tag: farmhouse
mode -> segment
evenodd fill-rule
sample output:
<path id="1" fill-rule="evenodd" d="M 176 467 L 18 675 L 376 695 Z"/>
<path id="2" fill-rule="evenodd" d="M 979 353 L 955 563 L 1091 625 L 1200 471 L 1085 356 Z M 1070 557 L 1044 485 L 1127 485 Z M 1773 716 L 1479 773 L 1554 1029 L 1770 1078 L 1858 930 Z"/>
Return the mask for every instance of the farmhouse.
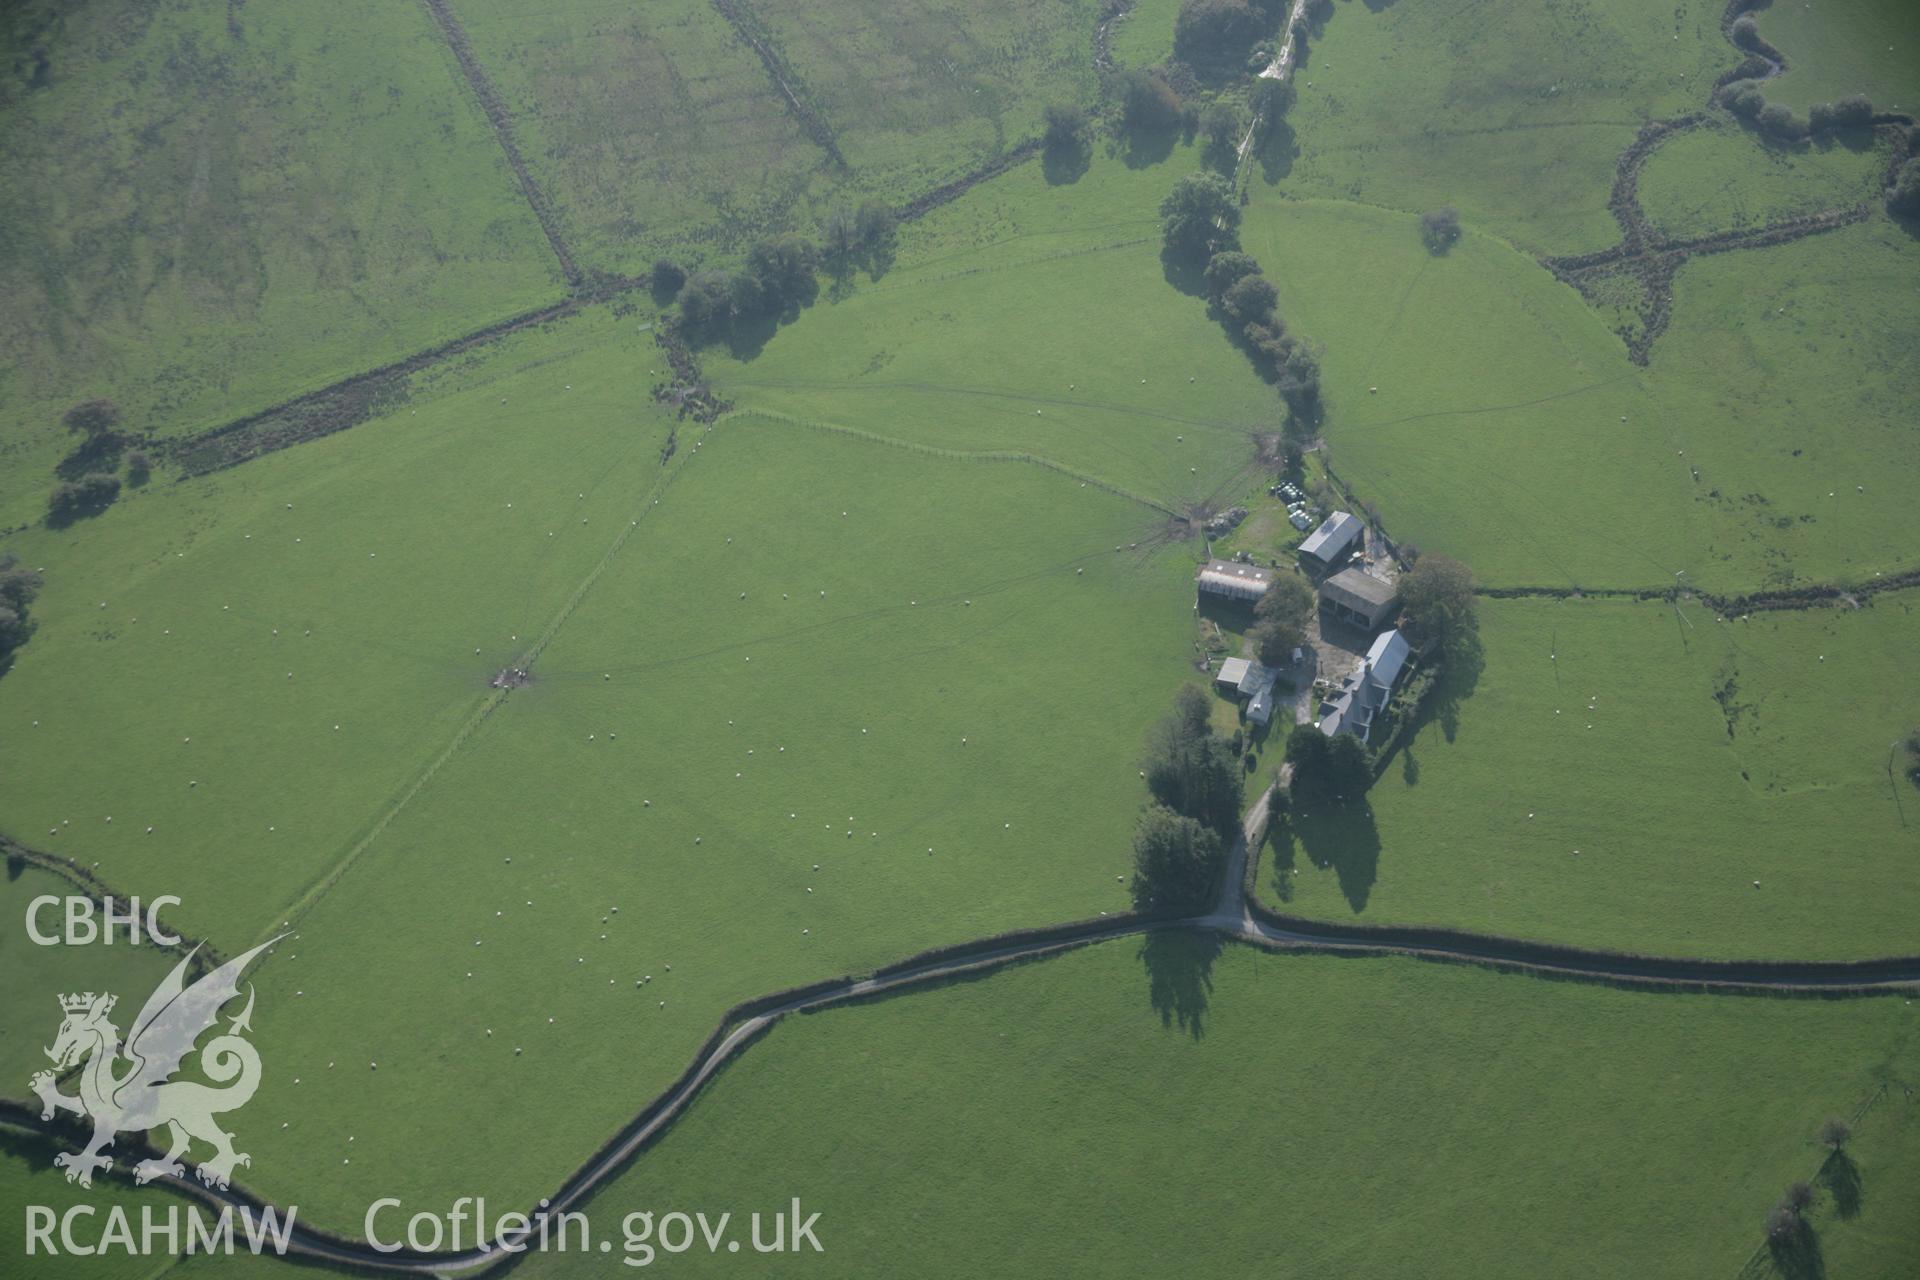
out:
<path id="1" fill-rule="evenodd" d="M 1300 555 L 1311 564 L 1324 568 L 1329 568 L 1340 562 L 1363 532 L 1364 524 L 1357 516 L 1347 512 L 1335 511 L 1311 534 L 1304 540 L 1299 549 Z"/>
<path id="2" fill-rule="evenodd" d="M 1397 590 L 1394 584 L 1360 570 L 1349 568 L 1332 575 L 1323 581 L 1318 588 L 1321 610 L 1335 620 L 1370 630 L 1378 628 L 1397 609 Z"/>
<path id="3" fill-rule="evenodd" d="M 1382 633 L 1374 642 L 1363 661 L 1318 708 L 1320 730 L 1329 737 L 1345 731 L 1366 742 L 1377 714 L 1388 704 L 1394 686 L 1401 674 L 1411 649 L 1396 628 Z"/>
<path id="4" fill-rule="evenodd" d="M 1272 583 L 1272 570 L 1253 565 L 1221 560 L 1211 560 L 1197 572 L 1198 591 L 1249 602 L 1258 601 Z"/>

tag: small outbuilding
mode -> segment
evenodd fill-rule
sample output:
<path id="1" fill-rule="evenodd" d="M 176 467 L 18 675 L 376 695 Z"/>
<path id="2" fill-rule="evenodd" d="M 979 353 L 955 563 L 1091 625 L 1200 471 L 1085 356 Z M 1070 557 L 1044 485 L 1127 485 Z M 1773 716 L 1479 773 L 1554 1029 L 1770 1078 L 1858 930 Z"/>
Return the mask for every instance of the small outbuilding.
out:
<path id="1" fill-rule="evenodd" d="M 1364 531 L 1364 521 L 1351 513 L 1336 510 L 1303 541 L 1299 549 L 1300 555 L 1311 564 L 1323 569 L 1339 564 L 1351 550 Z"/>
<path id="2" fill-rule="evenodd" d="M 1247 658 L 1231 657 L 1224 660 L 1214 682 L 1221 693 L 1231 696 L 1237 695 L 1241 684 L 1253 664 Z"/>
<path id="3" fill-rule="evenodd" d="M 1273 581 L 1273 571 L 1268 568 L 1232 561 L 1212 560 L 1202 567 L 1197 573 L 1197 589 L 1202 592 L 1251 603 L 1260 600 Z"/>
<path id="4" fill-rule="evenodd" d="M 1397 589 L 1393 583 L 1358 569 L 1349 568 L 1329 576 L 1319 585 L 1320 608 L 1332 619 L 1371 631 L 1381 626 L 1398 607 Z"/>

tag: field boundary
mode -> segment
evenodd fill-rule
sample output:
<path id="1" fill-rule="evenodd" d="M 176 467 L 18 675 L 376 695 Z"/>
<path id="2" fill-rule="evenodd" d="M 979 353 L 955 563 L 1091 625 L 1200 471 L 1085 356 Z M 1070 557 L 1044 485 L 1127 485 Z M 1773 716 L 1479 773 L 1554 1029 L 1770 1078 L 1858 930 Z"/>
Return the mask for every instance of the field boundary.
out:
<path id="1" fill-rule="evenodd" d="M 1285 916 L 1261 905 L 1249 890 L 1257 883 L 1258 848 L 1273 793 L 1268 792 L 1251 808 L 1230 856 L 1212 912 L 1184 917 L 1130 913 L 1025 929 L 930 949 L 860 976 L 827 979 L 749 999 L 727 1010 L 688 1067 L 577 1169 L 541 1207 L 557 1213 L 582 1202 L 659 1138 L 724 1066 L 788 1015 L 851 1004 L 975 975 L 1097 942 L 1152 931 L 1179 929 L 1210 931 L 1275 951 L 1327 953 L 1361 957 L 1401 955 L 1430 962 L 1469 964 L 1541 978 L 1596 982 L 1643 990 L 1836 998 L 1904 992 L 1920 985 L 1920 956 L 1845 962 L 1715 961 L 1641 956 L 1557 946 L 1458 931 L 1393 926 L 1343 925 Z M 499 1248 L 448 1253 L 384 1252 L 308 1226 L 295 1225 L 288 1257 L 390 1272 L 431 1273 L 510 1266 L 515 1256 Z M 268 1203 L 240 1185 L 215 1190 L 184 1174 L 162 1177 L 163 1184 L 213 1205 L 262 1209 Z M 76 1137 L 80 1130 L 62 1117 L 42 1122 L 29 1104 L 0 1098 L 0 1118 L 49 1136 Z"/>
<path id="2" fill-rule="evenodd" d="M 1183 518 L 1182 513 L 1160 501 L 1137 494 L 1095 476 L 1080 472 L 1045 457 L 1019 451 L 1003 450 L 963 451 L 894 438 L 856 428 L 807 419 L 773 410 L 753 407 L 733 410 L 727 417 L 759 417 L 785 424 L 950 460 L 970 462 L 1018 462 L 1038 467 L 1084 483 L 1172 518 Z"/>
<path id="3" fill-rule="evenodd" d="M 569 288 L 578 290 L 585 280 L 560 231 L 558 215 L 531 175 L 523 159 L 513 133 L 511 117 L 477 57 L 473 54 L 466 34 L 444 0 L 420 0 L 442 34 L 472 92 L 478 100 L 511 169 L 560 266 Z"/>
<path id="4" fill-rule="evenodd" d="M 98 876 L 72 859 L 26 845 L 0 832 L 0 853 L 10 865 L 15 862 L 47 872 L 66 882 L 104 909 L 106 898 L 116 897 L 123 902 L 130 900 L 130 895 L 118 895 Z M 155 942 L 162 950 L 173 951 L 192 958 L 191 973 L 198 975 L 210 972 L 227 958 L 207 940 L 182 933 L 174 944 Z"/>
<path id="5" fill-rule="evenodd" d="M 828 155 L 839 169 L 848 174 L 853 170 L 836 144 L 832 130 L 821 113 L 803 100 L 792 84 L 800 79 L 775 48 L 762 27 L 758 17 L 743 0 L 712 0 L 712 5 L 737 36 L 754 50 L 769 76 L 775 83 L 802 132 Z M 445 0 L 429 0 L 440 4 Z"/>

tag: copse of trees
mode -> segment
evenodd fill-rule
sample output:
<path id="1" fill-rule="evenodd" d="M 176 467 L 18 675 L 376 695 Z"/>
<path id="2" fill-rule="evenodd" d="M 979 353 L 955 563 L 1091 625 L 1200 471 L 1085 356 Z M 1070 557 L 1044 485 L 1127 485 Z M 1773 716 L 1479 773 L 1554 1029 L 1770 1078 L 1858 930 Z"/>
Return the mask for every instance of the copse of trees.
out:
<path id="1" fill-rule="evenodd" d="M 1261 274 L 1259 265 L 1251 256 L 1233 249 L 1226 249 L 1212 254 L 1202 274 L 1223 322 L 1242 343 L 1262 376 L 1274 385 L 1291 410 L 1290 426 L 1312 421 L 1318 406 L 1321 377 L 1317 360 L 1302 340 L 1288 335 L 1276 311 L 1277 291 Z"/>
<path id="2" fill-rule="evenodd" d="M 111 473 L 96 472 L 83 475 L 77 480 L 60 483 L 49 497 L 48 523 L 56 527 L 61 527 L 78 519 L 99 514 L 116 500 L 121 490 L 121 480 Z"/>
<path id="3" fill-rule="evenodd" d="M 1252 47 L 1266 32 L 1270 22 L 1246 0 L 1184 0 L 1176 18 L 1174 34 L 1174 55 L 1191 66 L 1209 69 L 1238 66 L 1245 61 Z"/>
<path id="4" fill-rule="evenodd" d="M 1459 213 L 1450 205 L 1423 213 L 1420 219 L 1421 238 L 1429 252 L 1436 255 L 1444 254 L 1460 237 Z"/>
<path id="5" fill-rule="evenodd" d="M 1351 804 L 1362 798 L 1373 780 L 1372 761 L 1366 745 L 1352 734 L 1343 733 L 1328 737 L 1314 723 L 1295 726 L 1288 737 L 1284 757 L 1292 772 L 1289 792 L 1294 802 L 1307 809 Z"/>
<path id="6" fill-rule="evenodd" d="M 93 440 L 112 434 L 121 417 L 119 407 L 111 399 L 97 398 L 75 404 L 63 414 L 62 421 L 69 431 Z"/>
<path id="7" fill-rule="evenodd" d="M 1718 91 L 1718 99 L 1722 105 L 1735 114 L 1748 119 L 1755 119 L 1766 104 L 1759 82 L 1749 79 L 1732 81 Z"/>
<path id="8" fill-rule="evenodd" d="M 1456 651 L 1462 646 L 1470 644 L 1477 633 L 1477 611 L 1474 576 L 1466 566 L 1446 556 L 1432 553 L 1421 555 L 1410 570 L 1400 576 L 1399 583 L 1403 627 L 1423 641 L 1436 644 L 1444 651 Z"/>
<path id="9" fill-rule="evenodd" d="M 660 258 L 653 264 L 650 275 L 651 289 L 662 302 L 669 302 L 676 297 L 687 280 L 687 272 L 679 265 L 670 259 Z"/>
<path id="10" fill-rule="evenodd" d="M 1241 212 L 1229 181 L 1217 173 L 1194 173 L 1181 178 L 1160 204 L 1164 244 L 1169 252 L 1182 257 L 1204 259 L 1219 250 L 1236 247 Z"/>
<path id="11" fill-rule="evenodd" d="M 1780 138 L 1791 139 L 1804 136 L 1807 129 L 1784 104 L 1768 102 L 1764 104 L 1754 118 L 1756 125 L 1768 133 Z"/>
<path id="12" fill-rule="evenodd" d="M 810 242 L 794 234 L 758 242 L 748 252 L 746 263 L 731 275 L 708 271 L 697 274 L 680 290 L 681 327 L 692 341 L 710 341 L 724 336 L 735 323 L 762 321 L 772 317 L 789 318 L 817 295 L 816 272 L 820 263 L 820 251 Z"/>
<path id="13" fill-rule="evenodd" d="M 1254 608 L 1257 623 L 1249 635 L 1257 649 L 1259 660 L 1266 666 L 1277 667 L 1290 662 L 1292 651 L 1305 642 L 1307 627 L 1315 607 L 1315 593 L 1302 578 L 1290 574 L 1278 575 Z"/>
<path id="14" fill-rule="evenodd" d="M 1227 739 L 1209 730 L 1211 705 L 1207 694 L 1191 686 L 1183 686 L 1173 712 L 1150 732 L 1144 768 L 1148 790 L 1156 802 L 1209 828 L 1228 839 L 1238 830 L 1241 778 L 1239 754 Z"/>
<path id="15" fill-rule="evenodd" d="M 1134 872 L 1129 890 L 1135 908 L 1144 911 L 1199 911 L 1211 903 L 1224 863 L 1224 850 L 1219 835 L 1208 827 L 1161 804 L 1150 804 L 1143 810 L 1134 839 Z"/>

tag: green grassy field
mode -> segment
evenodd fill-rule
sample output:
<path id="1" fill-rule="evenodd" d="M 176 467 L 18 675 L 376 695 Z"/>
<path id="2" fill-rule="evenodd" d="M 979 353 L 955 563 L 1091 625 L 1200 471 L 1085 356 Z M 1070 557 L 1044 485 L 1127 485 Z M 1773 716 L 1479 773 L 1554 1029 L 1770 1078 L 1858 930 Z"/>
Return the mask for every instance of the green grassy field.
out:
<path id="1" fill-rule="evenodd" d="M 1178 0 L 1137 0 L 1113 29 L 1109 50 L 1115 64 L 1124 68 L 1144 68 L 1160 63 L 1172 54 L 1174 25 L 1180 5 Z"/>
<path id="2" fill-rule="evenodd" d="M 1673 323 L 1647 370 L 1629 364 L 1620 343 L 1576 294 L 1497 240 L 1469 233 L 1443 258 L 1425 252 L 1411 217 L 1356 205 L 1263 199 L 1249 209 L 1243 239 L 1281 290 L 1280 314 L 1321 345 L 1334 470 L 1380 507 L 1394 537 L 1466 560 L 1486 584 L 1661 587 L 1685 571 L 1686 581 L 1724 594 L 1807 581 L 1861 581 L 1909 566 L 1916 525 L 1904 478 L 1913 470 L 1902 407 L 1913 402 L 1914 372 L 1898 355 L 1900 338 L 1920 318 L 1912 286 L 1920 265 L 1904 232 L 1884 219 L 1768 250 L 1700 258 L 1681 268 Z"/>
<path id="3" fill-rule="evenodd" d="M 182 896 L 181 923 L 228 946 L 260 929 L 340 857 L 485 699 L 488 679 L 526 646 L 604 553 L 612 530 L 662 472 L 657 456 L 671 424 L 646 398 L 646 365 L 658 358 L 648 336 L 602 311 L 562 329 L 499 345 L 388 418 L 197 481 L 149 486 L 99 518 L 57 534 L 38 527 L 3 544 L 47 578 L 34 612 L 41 628 L 0 685 L 0 767 L 13 782 L 0 799 L 0 829 L 57 853 L 99 863 L 110 884 Z"/>
<path id="4" fill-rule="evenodd" d="M 277 1064 L 255 1107 L 297 1124 L 255 1140 L 262 1165 L 317 1218 L 351 1223 L 374 1187 L 441 1196 L 480 1169 L 493 1196 L 527 1200 L 553 1185 L 678 1072 L 731 1003 L 781 987 L 872 966 L 929 946 L 1126 907 L 1129 824 L 1141 795 L 1134 765 L 1144 732 L 1186 670 L 1189 561 L 1179 547 L 1113 552 L 1159 523 L 1152 512 L 1028 465 L 952 461 L 742 415 L 712 433 L 598 580 L 535 667 L 536 682 L 504 703 L 309 914 L 296 920 L 297 940 L 260 978 L 262 999 L 302 1014 L 274 1040 Z M 559 1070 L 619 1081 L 558 1112 L 516 1105 L 532 1079 Z M 471 1106 L 416 1109 L 403 1129 L 380 1117 L 454 1085 Z M 315 1132 L 357 1135 L 351 1168 Z M 1023 515 L 1051 507 L 1053 537 L 1039 539 Z"/>
<path id="5" fill-rule="evenodd" d="M 1297 76 L 1298 102 L 1260 159 L 1259 177 L 1294 195 L 1351 199 L 1413 213 L 1451 203 L 1467 223 L 1508 239 L 1531 252 L 1568 253 L 1601 249 L 1619 237 L 1605 206 L 1616 159 L 1645 121 L 1701 108 L 1715 76 L 1739 60 L 1719 30 L 1719 0 L 1640 0 L 1597 6 L 1574 0 L 1490 0 L 1484 3 L 1339 5 Z"/>
<path id="6" fill-rule="evenodd" d="M 707 360 L 707 373 L 741 406 L 947 449 L 1026 452 L 1180 510 L 1232 487 L 1252 460 L 1254 433 L 1277 431 L 1283 406 L 1207 316 L 1203 301 L 1177 293 L 1164 276 L 1153 209 L 1177 176 L 1188 171 L 1184 149 L 1166 164 L 1138 170 L 1102 156 L 1075 186 L 1049 186 L 1039 165 L 1024 166 L 935 213 L 903 237 L 899 264 L 876 283 L 862 283 L 842 302 L 822 302 L 744 361 L 717 350 Z"/>
<path id="7" fill-rule="evenodd" d="M 641 273 L 662 253 L 691 264 L 735 258 L 754 238 L 791 229 L 812 235 L 832 210 L 870 195 L 900 205 L 1040 134 L 1040 110 L 1051 101 L 1092 102 L 1094 5 L 1085 0 L 999 0 L 907 14 L 864 0 L 838 0 L 830 7 L 743 3 L 758 33 L 783 61 L 795 93 L 823 122 L 848 167 L 843 169 L 804 130 L 756 54 L 707 0 L 680 0 L 614 11 L 592 0 L 572 0 L 532 15 L 514 5 L 482 0 L 456 8 L 489 75 L 508 103 L 532 172 L 554 200 L 583 261 L 604 270 Z"/>
<path id="8" fill-rule="evenodd" d="M 1762 35 L 1788 57 L 1789 70 L 1766 87 L 1768 100 L 1784 102 L 1802 115 L 1813 102 L 1830 101 L 1857 93 L 1867 94 L 1878 108 L 1920 112 L 1920 26 L 1920 11 L 1900 0 L 1840 0 L 1836 3 L 1781 0 L 1754 13 Z"/>
<path id="9" fill-rule="evenodd" d="M 732 1065 L 675 1129 L 586 1207 L 599 1234 L 634 1210 L 734 1212 L 736 1224 L 798 1196 L 819 1221 L 824 1254 L 802 1260 L 838 1275 L 1139 1275 L 1252 1273 L 1291 1276 L 1734 1276 L 1760 1242 L 1762 1216 L 1784 1185 L 1821 1167 L 1815 1127 L 1915 1071 L 1915 1009 L 1899 1000 L 1795 1002 L 1631 993 L 1416 963 L 1273 955 L 1175 938 L 1116 942 L 973 982 L 790 1021 Z M 1861 1120 L 1851 1151 L 1862 1181 L 1858 1215 L 1842 1221 L 1825 1189 L 1813 1217 L 1823 1251 L 1863 1276 L 1896 1276 L 1919 1243 L 1910 1213 L 1917 1130 L 1899 1087 Z M 533 1257 L 521 1269 L 530 1276 L 602 1274 L 604 1260 L 576 1253 Z M 741 1269 L 739 1258 L 696 1251 L 661 1261 L 696 1275 Z M 1164 1025 L 1157 1003 L 1193 1012 L 1198 1026 Z"/>
<path id="10" fill-rule="evenodd" d="M 0 192 L 0 286 L 11 300 L 0 326 L 0 528 L 39 516 L 67 438 L 57 416 L 79 398 L 112 396 L 126 413 L 121 430 L 166 436 L 210 426 L 558 297 L 558 270 L 482 116 L 469 99 L 433 26 L 417 6 L 354 2 L 318 10 L 289 4 L 12 6 L 0 23 L 0 45 L 23 66 L 29 44 L 51 50 L 43 87 L 12 81 L 0 117 L 0 161 L 11 176 Z"/>
<path id="11" fill-rule="evenodd" d="M 1683 133 L 1666 141 L 1644 165 L 1638 189 L 1643 210 L 1661 231 L 1672 237 L 1699 236 L 1857 204 L 1878 204 L 1888 152 L 1885 144 L 1869 137 L 1831 140 L 1789 148 L 1764 144 L 1755 135 L 1726 121 Z M 1765 257 L 1748 264 L 1765 269 Z"/>
<path id="12" fill-rule="evenodd" d="M 145 945 L 125 945 L 125 930 L 116 934 L 116 945 L 38 945 L 28 937 L 25 926 L 29 904 L 41 896 L 63 898 L 77 892 L 65 879 L 38 868 L 9 862 L 4 881 L 0 881 L 0 919 L 8 923 L 0 932 L 0 965 L 9 977 L 0 998 L 0 1096 L 28 1098 L 27 1082 L 34 1073 L 52 1066 L 42 1050 L 53 1043 L 63 1015 L 56 999 L 67 993 L 112 991 L 125 1003 L 137 1007 L 179 960 L 180 954 Z M 62 934 L 64 906 L 42 907 L 37 922 L 42 934 Z M 158 920 L 164 929 L 178 928 L 170 909 L 162 909 Z M 123 913 L 128 907 L 121 901 L 115 908 Z"/>
<path id="13" fill-rule="evenodd" d="M 1282 831 L 1261 865 L 1260 896 L 1287 912 L 1376 923 L 1416 921 L 1642 953 L 1840 959 L 1912 952 L 1920 889 L 1909 869 L 1920 844 L 1920 796 L 1888 774 L 1889 745 L 1920 718 L 1920 697 L 1900 672 L 1920 630 L 1914 602 L 1904 593 L 1879 597 L 1869 609 L 1773 614 L 1720 623 L 1701 606 L 1590 600 L 1482 602 L 1483 669 L 1468 696 L 1440 697 L 1411 745 L 1388 760 L 1365 813 L 1305 818 Z"/>

